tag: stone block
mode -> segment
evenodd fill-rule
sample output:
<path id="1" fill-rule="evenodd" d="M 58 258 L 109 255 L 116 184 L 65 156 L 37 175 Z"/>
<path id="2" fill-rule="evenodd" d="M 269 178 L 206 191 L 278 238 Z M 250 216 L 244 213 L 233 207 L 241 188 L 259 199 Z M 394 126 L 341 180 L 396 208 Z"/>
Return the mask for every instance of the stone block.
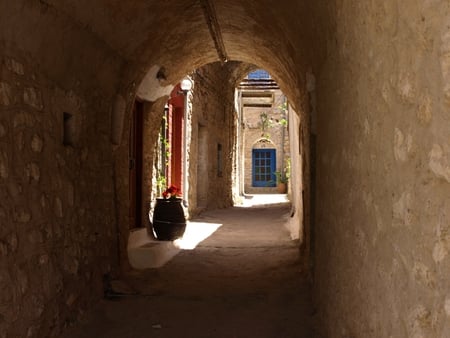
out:
<path id="1" fill-rule="evenodd" d="M 430 310 L 420 304 L 410 313 L 409 318 L 408 333 L 409 331 L 408 337 L 429 337 L 433 336 L 432 331 L 432 318 Z"/>
<path id="2" fill-rule="evenodd" d="M 13 126 L 14 128 L 23 127 L 33 127 L 35 122 L 35 119 L 34 119 L 32 114 L 24 112 L 20 112 L 20 113 L 15 114 L 13 120 Z"/>
<path id="3" fill-rule="evenodd" d="M 44 241 L 44 240 L 43 236 L 41 232 L 37 230 L 33 230 L 29 232 L 28 233 L 28 239 L 29 243 L 33 243 L 31 244 L 38 243 L 43 243 Z"/>
<path id="4" fill-rule="evenodd" d="M 30 181 L 39 181 L 40 177 L 40 170 L 39 166 L 35 163 L 28 163 L 25 169 L 25 175 L 28 179 Z"/>
<path id="5" fill-rule="evenodd" d="M 39 263 L 40 265 L 44 265 L 48 264 L 49 260 L 49 256 L 46 254 L 44 254 L 40 256 L 39 259 Z"/>
<path id="6" fill-rule="evenodd" d="M 7 164 L 5 160 L 0 157 L 0 178 L 4 179 L 8 178 L 9 174 L 8 168 Z"/>
<path id="7" fill-rule="evenodd" d="M 413 272 L 414 277 L 417 282 L 431 289 L 434 289 L 436 285 L 435 275 L 430 268 L 421 262 L 415 262 L 412 270 Z"/>
<path id="8" fill-rule="evenodd" d="M 429 166 L 431 170 L 435 175 L 444 179 L 450 184 L 450 153 L 449 149 L 438 144 L 434 144 L 432 149 L 429 154 Z"/>
<path id="9" fill-rule="evenodd" d="M 7 236 L 7 241 L 8 247 L 11 252 L 16 252 L 18 248 L 18 238 L 16 233 L 11 233 L 11 234 Z"/>
<path id="10" fill-rule="evenodd" d="M 416 79 L 415 75 L 411 72 L 407 71 L 403 72 L 400 72 L 397 85 L 397 90 L 401 98 L 405 100 L 405 101 L 409 103 L 413 103 L 416 97 L 417 93 L 416 83 Z"/>
<path id="11" fill-rule="evenodd" d="M 433 106 L 431 98 L 429 94 L 425 93 L 421 96 L 420 101 L 419 108 L 417 112 L 417 117 L 419 121 L 422 125 L 429 125 L 431 121 L 432 117 L 432 112 Z"/>
<path id="12" fill-rule="evenodd" d="M 444 308 L 445 310 L 446 316 L 450 318 L 450 294 L 445 300 Z"/>
<path id="13" fill-rule="evenodd" d="M 16 274 L 16 280 L 18 284 L 19 289 L 22 294 L 25 294 L 28 288 L 28 284 L 29 284 L 27 273 L 23 270 L 19 269 L 18 270 Z"/>
<path id="14" fill-rule="evenodd" d="M 29 87 L 24 89 L 23 96 L 24 103 L 38 110 L 42 110 L 44 106 L 43 105 L 42 97 L 41 93 L 38 89 L 31 87 Z"/>
<path id="15" fill-rule="evenodd" d="M 8 253 L 8 249 L 6 244 L 0 241 L 0 257 L 3 257 L 3 260 L 5 256 L 6 257 Z"/>
<path id="16" fill-rule="evenodd" d="M 18 200 L 21 194 L 23 189 L 22 186 L 15 181 L 10 180 L 7 182 L 7 186 L 9 194 L 14 200 Z"/>
<path id="17" fill-rule="evenodd" d="M 12 89 L 10 85 L 9 84 L 4 82 L 0 82 L 0 105 L 7 106 L 9 106 L 13 101 L 12 93 Z"/>
<path id="18" fill-rule="evenodd" d="M 408 135 L 405 137 L 401 130 L 397 128 L 395 128 L 394 150 L 395 159 L 402 162 L 406 161 L 409 153 L 411 151 L 412 145 L 412 136 Z"/>
<path id="19" fill-rule="evenodd" d="M 449 253 L 448 251 L 448 247 L 447 243 L 443 241 L 440 241 L 436 243 L 433 249 L 433 253 L 432 254 L 433 258 L 436 263 L 441 263 L 447 257 Z"/>
<path id="20" fill-rule="evenodd" d="M 24 210 L 16 210 L 14 213 L 14 221 L 21 223 L 28 223 L 31 219 L 31 215 L 28 211 Z"/>
<path id="21" fill-rule="evenodd" d="M 440 59 L 443 82 L 443 90 L 446 101 L 447 107 L 450 107 L 450 32 L 448 28 L 450 24 L 450 16 L 448 16 L 446 20 L 443 21 L 443 26 L 441 38 L 441 55 Z"/>
<path id="22" fill-rule="evenodd" d="M 40 204 L 43 210 L 44 209 L 47 207 L 47 197 L 45 195 L 41 195 L 40 202 Z"/>
<path id="23" fill-rule="evenodd" d="M 60 198 L 58 197 L 56 197 L 54 203 L 54 212 L 57 217 L 62 218 L 63 216 L 63 211 L 62 202 Z"/>
<path id="24" fill-rule="evenodd" d="M 4 125 L 0 123 L 0 138 L 4 137 L 6 134 L 6 127 Z"/>
<path id="25" fill-rule="evenodd" d="M 7 59 L 5 63 L 8 70 L 18 75 L 24 75 L 25 73 L 23 64 L 19 62 L 14 59 Z"/>
<path id="26" fill-rule="evenodd" d="M 73 207 L 75 202 L 75 197 L 74 188 L 73 184 L 69 183 L 67 185 L 67 197 L 68 205 L 71 207 Z"/>
<path id="27" fill-rule="evenodd" d="M 43 146 L 43 140 L 39 135 L 35 134 L 34 134 L 31 141 L 31 149 L 35 152 L 39 153 L 42 152 Z"/>
<path id="28" fill-rule="evenodd" d="M 25 144 L 24 135 L 24 131 L 20 130 L 21 131 L 16 131 L 16 133 L 14 135 L 14 140 L 15 146 L 16 146 L 18 150 L 22 151 L 24 148 Z"/>

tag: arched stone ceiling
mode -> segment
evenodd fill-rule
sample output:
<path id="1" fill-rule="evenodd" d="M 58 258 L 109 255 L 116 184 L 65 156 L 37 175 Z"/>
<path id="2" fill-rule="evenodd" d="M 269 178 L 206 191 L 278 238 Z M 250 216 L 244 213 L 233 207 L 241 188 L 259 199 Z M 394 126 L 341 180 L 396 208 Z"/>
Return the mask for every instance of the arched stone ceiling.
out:
<path id="1" fill-rule="evenodd" d="M 315 34 L 313 17 L 315 13 L 308 1 L 298 1 L 280 0 L 276 2 L 268 0 L 248 0 L 244 1 L 232 0 L 126 0 L 41 0 L 66 15 L 101 39 L 127 61 L 126 80 L 140 82 L 148 70 L 156 65 L 166 69 L 167 83 L 175 83 L 185 74 L 207 63 L 219 61 L 219 55 L 209 23 L 216 22 L 216 33 L 223 41 L 224 52 L 228 60 L 244 61 L 266 69 L 272 74 L 285 92 L 292 96 L 300 96 L 298 89 L 302 85 L 305 72 L 314 58 L 319 56 L 320 51 L 311 49 L 318 38 Z M 205 6 L 209 6 L 210 12 L 205 11 Z"/>

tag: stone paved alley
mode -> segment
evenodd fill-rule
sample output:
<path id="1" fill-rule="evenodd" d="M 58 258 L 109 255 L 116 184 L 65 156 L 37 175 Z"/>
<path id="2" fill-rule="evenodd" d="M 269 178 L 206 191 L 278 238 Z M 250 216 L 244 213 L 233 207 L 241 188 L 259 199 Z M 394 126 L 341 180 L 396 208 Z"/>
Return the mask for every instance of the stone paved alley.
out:
<path id="1" fill-rule="evenodd" d="M 87 337 L 130 338 L 157 337 L 228 337 L 298 337 L 313 337 L 311 323 L 312 310 L 308 283 L 301 267 L 298 244 L 290 239 L 285 224 L 289 216 L 290 205 L 286 202 L 281 204 L 231 208 L 207 212 L 192 221 L 200 226 L 204 223 L 221 225 L 212 235 L 192 250 L 182 250 L 161 268 L 134 271 L 122 280 L 123 284 L 139 294 L 121 297 L 114 300 L 103 300 L 92 313 L 86 314 L 84 321 L 71 328 L 64 337 L 69 338 Z"/>

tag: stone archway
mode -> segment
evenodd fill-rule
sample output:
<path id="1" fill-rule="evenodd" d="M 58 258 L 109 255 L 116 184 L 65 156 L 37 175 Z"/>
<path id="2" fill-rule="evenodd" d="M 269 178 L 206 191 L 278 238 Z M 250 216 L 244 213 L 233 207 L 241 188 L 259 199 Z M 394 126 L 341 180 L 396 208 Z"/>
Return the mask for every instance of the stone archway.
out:
<path id="1" fill-rule="evenodd" d="M 208 146 L 202 150 L 211 153 L 208 158 L 212 159 L 208 165 L 215 167 L 214 162 L 217 156 L 217 147 L 225 147 L 225 153 L 231 154 L 235 142 L 234 135 L 238 121 L 231 118 L 235 113 L 233 108 L 234 90 L 243 77 L 251 69 L 257 69 L 255 65 L 234 61 L 223 64 L 215 63 L 206 65 L 194 71 L 191 75 L 196 83 L 194 90 L 193 105 L 192 136 L 191 159 L 192 163 L 198 163 L 199 139 L 201 135 L 205 136 L 204 128 L 208 128 L 208 137 L 203 138 L 204 146 L 210 144 L 213 150 L 208 150 Z M 140 99 L 147 100 L 144 107 L 145 134 L 147 138 L 146 167 L 143 191 L 148 197 L 144 198 L 143 213 L 144 218 L 150 204 L 153 152 L 153 146 L 157 140 L 157 134 L 160 126 L 152 121 L 158 121 L 162 115 L 162 105 L 166 98 L 166 92 L 173 87 L 162 84 L 166 81 L 160 68 L 157 73 L 153 66 L 150 71 L 143 79 L 137 90 Z M 231 191 L 233 187 L 232 176 L 222 177 L 213 173 L 208 173 L 209 169 L 206 168 L 206 177 L 197 176 L 202 167 L 194 166 L 189 167 L 190 186 L 189 197 L 190 213 L 194 214 L 203 208 L 227 207 L 232 205 Z M 116 152 L 117 164 L 120 168 L 116 175 L 118 196 L 118 208 L 121 219 L 122 264 L 127 267 L 127 241 L 128 235 L 126 219 L 128 207 L 127 200 L 128 200 L 126 183 L 120 178 L 128 169 L 126 165 L 127 140 L 123 138 L 122 143 Z M 303 211 L 303 199 L 296 199 L 294 209 Z M 229 175 L 233 172 L 232 163 L 228 158 L 225 172 Z M 220 140 L 214 137 L 221 134 L 226 129 L 229 136 Z M 302 222 L 303 212 L 295 214 L 297 224 Z M 164 95 L 155 102 L 148 101 L 159 95 Z M 307 233 L 301 238 L 305 241 L 309 241 Z M 224 178 L 228 180 L 226 184 L 222 183 Z M 302 186 L 307 187 L 308 183 L 301 183 Z M 216 191 L 218 186 L 221 192 Z M 308 243 L 305 248 L 310 248 Z M 237 156 L 241 156 L 237 151 Z"/>

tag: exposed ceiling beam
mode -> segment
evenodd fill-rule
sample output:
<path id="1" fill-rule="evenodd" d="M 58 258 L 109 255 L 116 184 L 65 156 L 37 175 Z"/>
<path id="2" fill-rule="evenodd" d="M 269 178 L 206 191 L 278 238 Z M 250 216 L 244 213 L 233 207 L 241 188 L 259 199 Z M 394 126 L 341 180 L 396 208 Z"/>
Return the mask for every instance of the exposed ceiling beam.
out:
<path id="1" fill-rule="evenodd" d="M 216 11 L 212 0 L 200 0 L 200 4 L 201 4 L 206 21 L 218 55 L 221 62 L 224 63 L 228 61 L 227 55 L 223 41 L 221 32 L 217 17 Z"/>

